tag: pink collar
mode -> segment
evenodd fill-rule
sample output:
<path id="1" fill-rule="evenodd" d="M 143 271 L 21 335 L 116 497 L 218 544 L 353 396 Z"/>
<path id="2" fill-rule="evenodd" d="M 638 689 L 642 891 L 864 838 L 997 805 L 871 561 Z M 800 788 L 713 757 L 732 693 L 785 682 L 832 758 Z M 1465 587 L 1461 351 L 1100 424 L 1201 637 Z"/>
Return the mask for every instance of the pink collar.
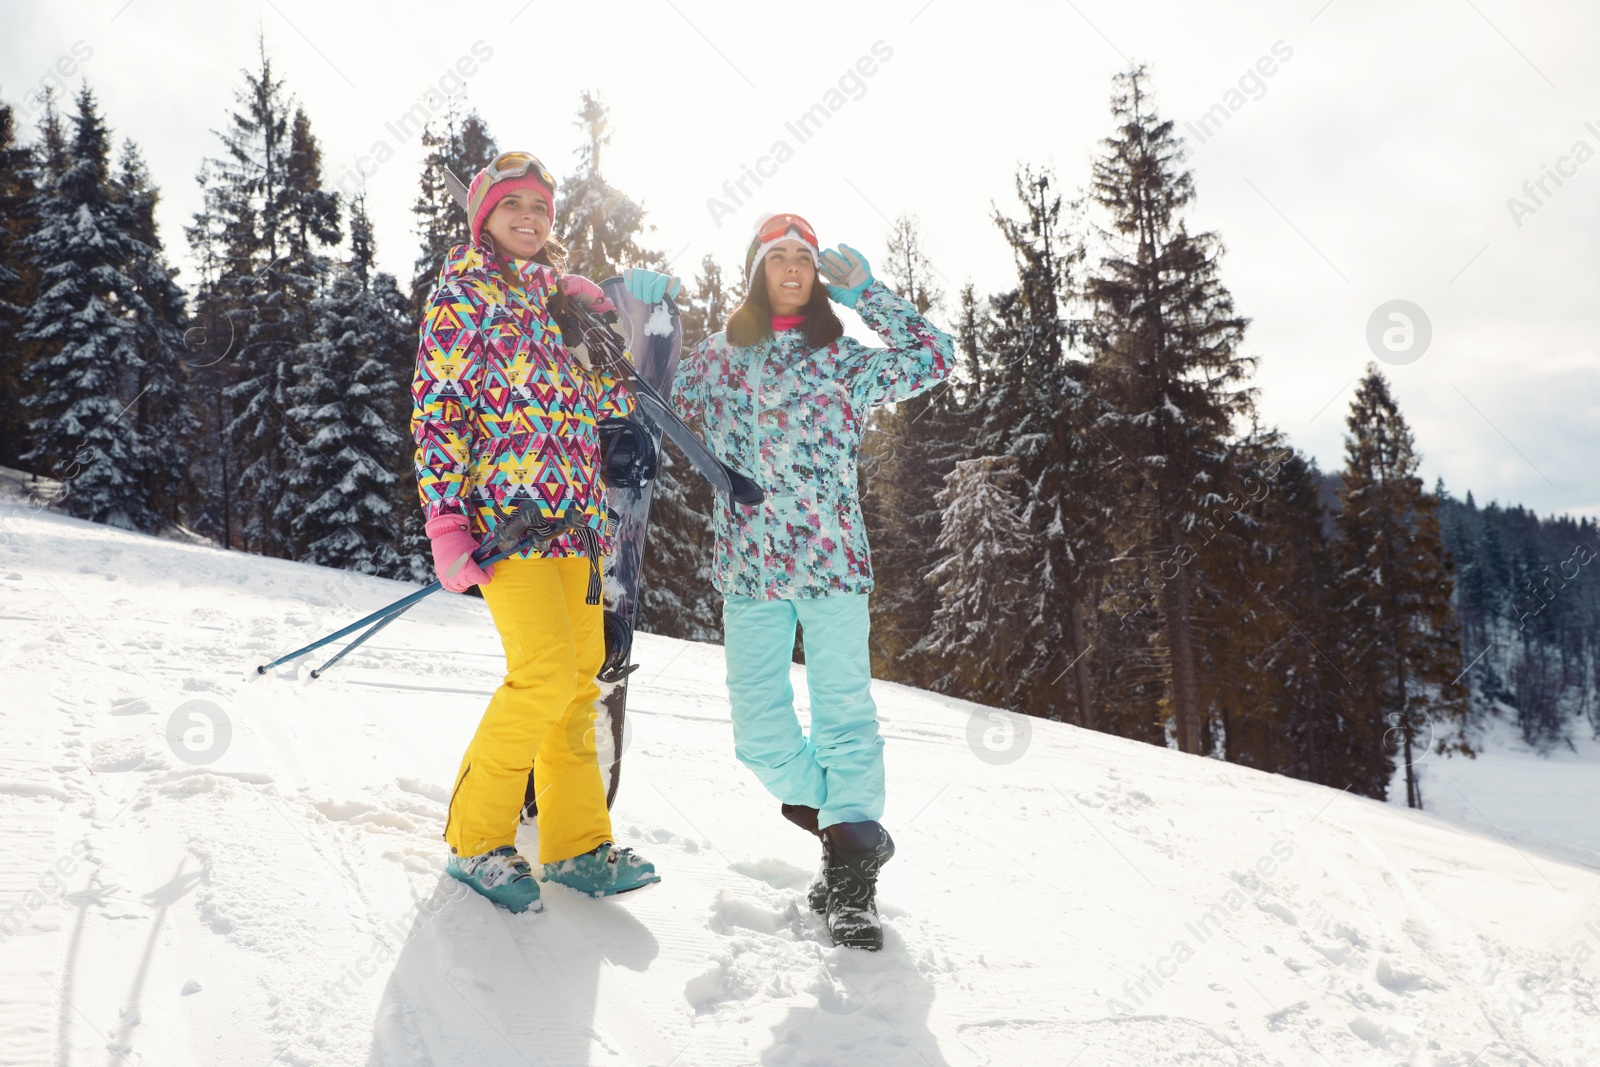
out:
<path id="1" fill-rule="evenodd" d="M 805 321 L 805 315 L 772 315 L 771 320 L 772 327 L 775 332 L 782 332 L 800 327 Z"/>

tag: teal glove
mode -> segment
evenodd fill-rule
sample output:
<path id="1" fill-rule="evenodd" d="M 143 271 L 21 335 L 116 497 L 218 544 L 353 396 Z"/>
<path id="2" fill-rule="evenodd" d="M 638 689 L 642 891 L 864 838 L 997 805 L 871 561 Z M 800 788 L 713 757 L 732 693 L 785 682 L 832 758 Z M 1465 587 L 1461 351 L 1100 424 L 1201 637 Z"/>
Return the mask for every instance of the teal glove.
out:
<path id="1" fill-rule="evenodd" d="M 646 305 L 660 303 L 665 298 L 675 297 L 680 287 L 680 278 L 643 268 L 631 268 L 624 271 L 623 278 L 627 291 Z"/>
<path id="2" fill-rule="evenodd" d="M 825 281 L 829 297 L 844 306 L 854 308 L 865 288 L 873 279 L 869 264 L 863 255 L 849 246 L 841 244 L 838 249 L 829 249 L 821 253 L 820 273 Z"/>

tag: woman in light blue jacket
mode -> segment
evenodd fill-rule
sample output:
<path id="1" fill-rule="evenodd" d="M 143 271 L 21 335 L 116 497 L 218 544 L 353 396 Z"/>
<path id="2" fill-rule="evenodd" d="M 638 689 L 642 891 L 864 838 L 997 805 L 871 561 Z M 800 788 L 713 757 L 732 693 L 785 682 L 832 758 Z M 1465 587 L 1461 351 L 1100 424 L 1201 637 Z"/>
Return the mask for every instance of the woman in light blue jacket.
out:
<path id="1" fill-rule="evenodd" d="M 883 941 L 875 905 L 876 874 L 895 848 L 879 821 L 884 809 L 883 747 L 871 692 L 868 597 L 874 583 L 859 499 L 857 461 L 861 438 L 872 407 L 906 399 L 946 378 L 952 363 L 952 340 L 873 276 L 864 257 L 847 246 L 821 253 L 813 228 L 797 215 L 764 217 L 746 253 L 747 295 L 722 332 L 707 339 L 682 359 L 675 396 L 680 413 L 701 420 L 708 445 L 767 489 L 765 503 L 749 508 L 723 499 L 715 514 L 718 589 L 723 593 L 727 676 L 737 755 L 780 801 L 784 815 L 823 840 L 824 869 L 808 895 L 811 908 L 824 914 L 834 943 L 876 950 Z M 804 734 L 794 710 L 790 671 L 797 622 L 802 628 L 812 709 L 810 737 Z M 873 349 L 845 335 L 829 299 L 854 309 L 888 346 Z M 635 272 L 635 291 L 659 299 L 669 279 Z"/>

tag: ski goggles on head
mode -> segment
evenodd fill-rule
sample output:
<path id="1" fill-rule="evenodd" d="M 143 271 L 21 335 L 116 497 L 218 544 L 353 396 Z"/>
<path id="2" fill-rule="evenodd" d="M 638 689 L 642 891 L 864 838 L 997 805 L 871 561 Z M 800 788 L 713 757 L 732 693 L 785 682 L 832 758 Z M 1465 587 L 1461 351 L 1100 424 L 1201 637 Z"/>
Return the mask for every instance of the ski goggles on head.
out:
<path id="1" fill-rule="evenodd" d="M 787 212 L 773 216 L 763 224 L 752 242 L 753 247 L 781 239 L 792 229 L 797 231 L 802 241 L 813 246 L 819 246 L 813 226 L 801 217 Z"/>
<path id="2" fill-rule="evenodd" d="M 469 217 L 475 218 L 494 184 L 506 179 L 531 175 L 548 188 L 553 197 L 556 189 L 555 179 L 538 158 L 526 152 L 514 151 L 501 154 L 484 168 L 481 175 L 484 180 L 474 183 L 467 207 Z"/>

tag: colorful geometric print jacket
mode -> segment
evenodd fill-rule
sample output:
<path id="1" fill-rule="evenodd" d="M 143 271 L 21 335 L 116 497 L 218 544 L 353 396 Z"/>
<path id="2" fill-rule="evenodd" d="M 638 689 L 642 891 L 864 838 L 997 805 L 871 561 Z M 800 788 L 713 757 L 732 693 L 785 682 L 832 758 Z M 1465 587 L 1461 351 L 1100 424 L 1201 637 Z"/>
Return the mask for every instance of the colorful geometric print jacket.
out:
<path id="1" fill-rule="evenodd" d="M 415 441 L 419 494 L 427 519 L 450 513 L 467 515 L 472 533 L 482 542 L 497 524 L 494 505 L 508 510 L 532 502 L 546 518 L 577 514 L 599 535 L 602 552 L 609 550 L 597 423 L 607 417 L 627 415 L 636 403 L 611 376 L 588 369 L 563 345 L 560 328 L 546 308 L 558 281 L 552 269 L 532 261 L 510 261 L 522 280 L 522 289 L 511 288 L 486 262 L 481 251 L 462 244 L 449 252 L 423 320 L 413 386 L 412 434 Z M 579 537 L 562 534 L 537 554 L 547 557 L 586 555 Z"/>
<path id="2" fill-rule="evenodd" d="M 820 350 L 808 351 L 799 330 L 783 331 L 761 346 L 734 347 L 719 332 L 699 345 L 680 366 L 674 403 L 685 418 L 699 416 L 709 447 L 766 488 L 765 503 L 751 508 L 722 499 L 715 516 L 717 549 L 716 586 L 725 596 L 766 600 L 810 598 L 871 591 L 874 583 L 858 492 L 857 456 L 868 413 L 874 405 L 904 400 L 946 378 L 952 363 L 952 339 L 926 321 L 911 304 L 875 280 L 866 287 L 854 310 L 890 347 L 874 350 L 847 336 Z"/>

